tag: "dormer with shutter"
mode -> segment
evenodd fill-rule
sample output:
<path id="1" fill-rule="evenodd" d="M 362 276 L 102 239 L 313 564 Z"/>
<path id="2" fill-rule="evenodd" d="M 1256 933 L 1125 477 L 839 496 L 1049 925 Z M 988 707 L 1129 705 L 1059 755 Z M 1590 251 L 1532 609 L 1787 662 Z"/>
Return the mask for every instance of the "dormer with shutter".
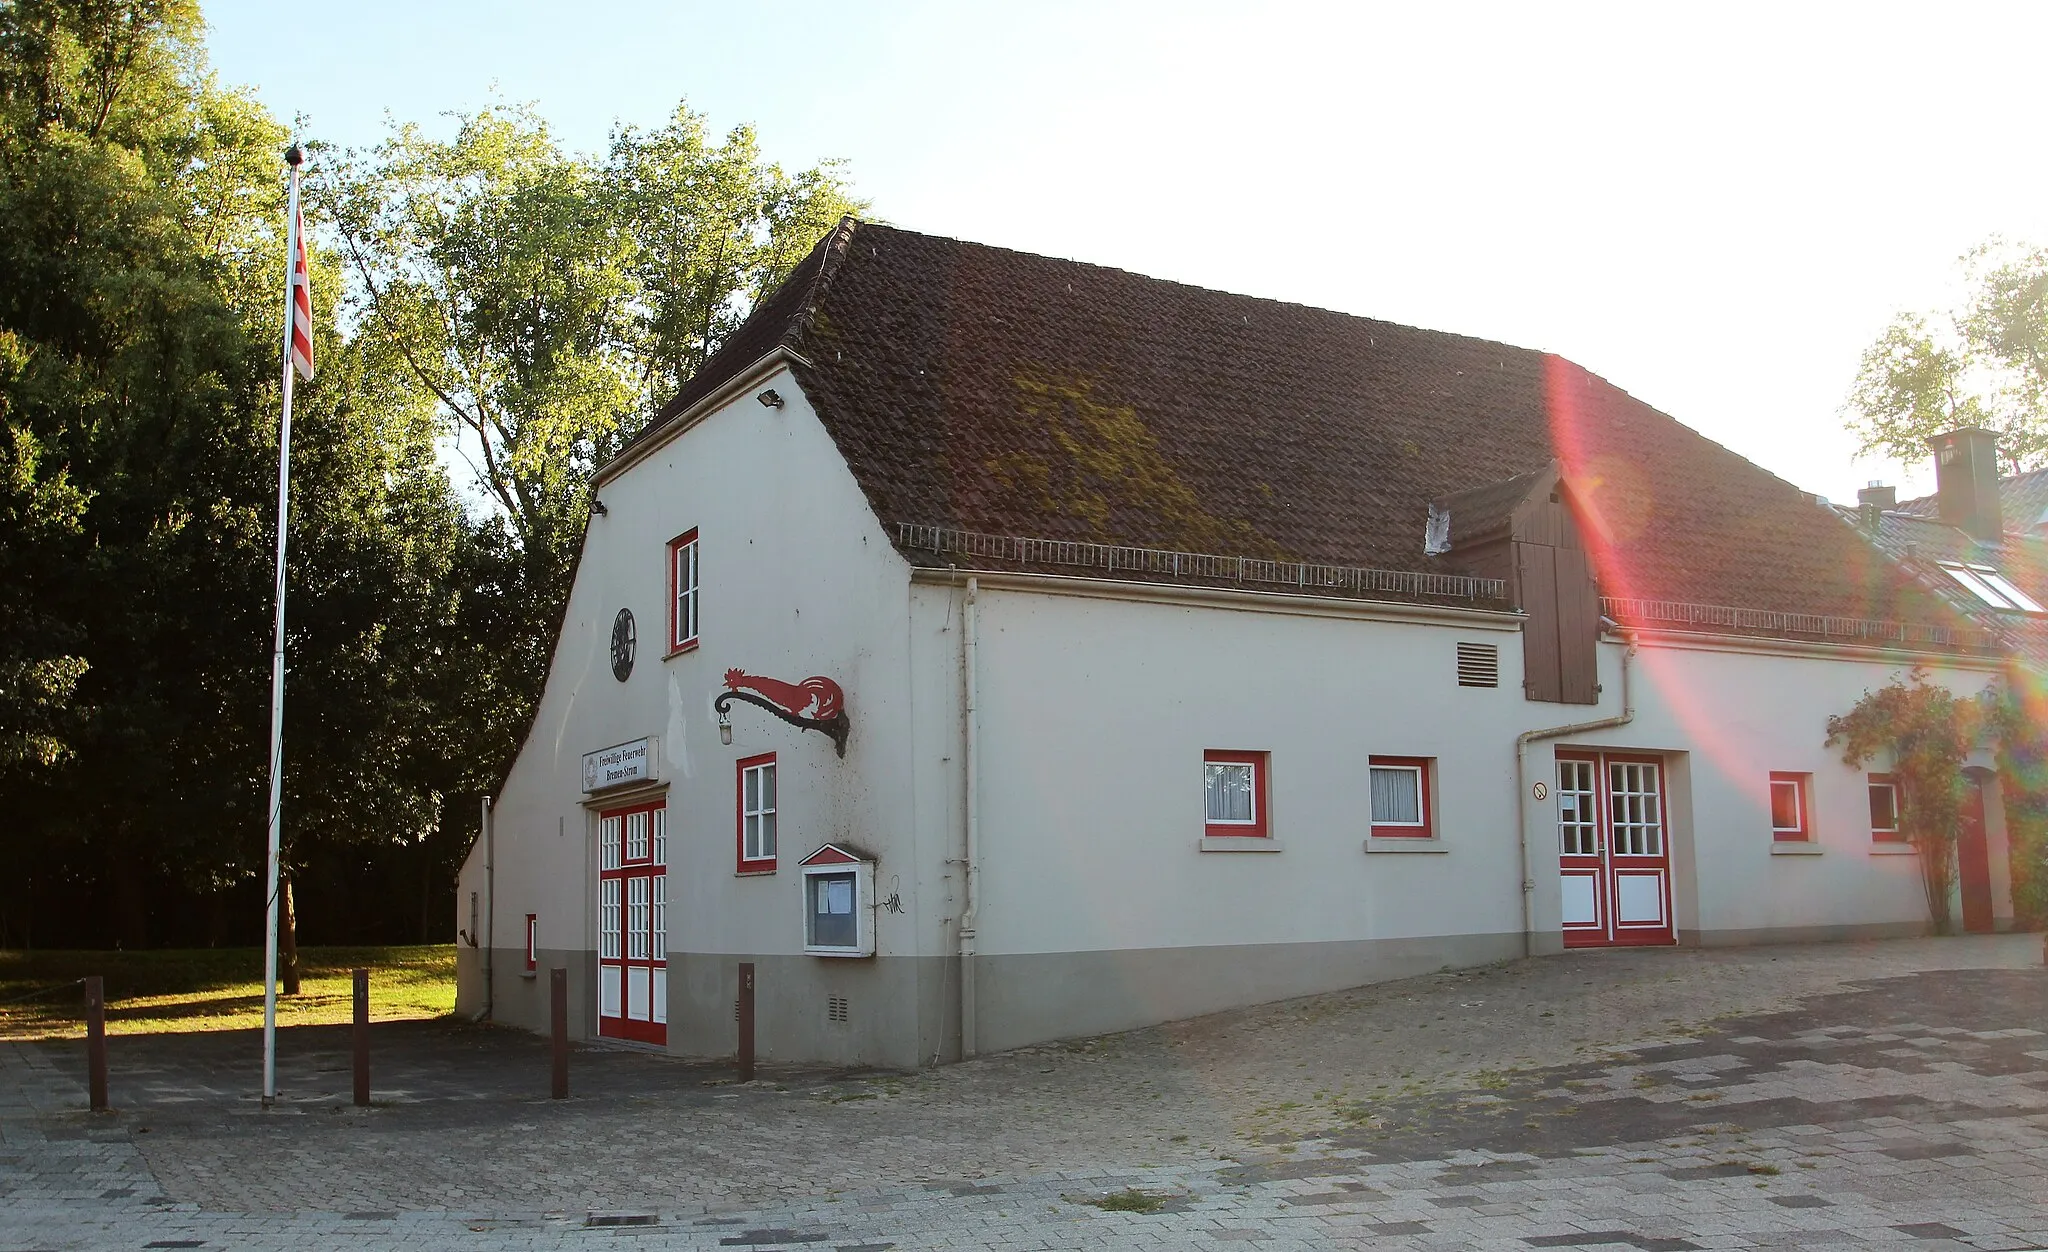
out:
<path id="1" fill-rule="evenodd" d="M 1527 616 L 1523 626 L 1525 698 L 1535 701 L 1593 705 L 1599 698 L 1596 662 L 1600 619 L 1600 594 L 1591 557 L 1559 466 L 1554 463 L 1545 468 L 1431 502 L 1431 544 L 1458 565 L 1477 575 L 1507 580 L 1511 601 Z"/>

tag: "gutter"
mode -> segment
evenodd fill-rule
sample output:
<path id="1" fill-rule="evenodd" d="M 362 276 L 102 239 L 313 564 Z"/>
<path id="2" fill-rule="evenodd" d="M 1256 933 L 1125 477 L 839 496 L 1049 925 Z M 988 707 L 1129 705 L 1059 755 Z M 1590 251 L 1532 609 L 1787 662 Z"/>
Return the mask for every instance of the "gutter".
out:
<path id="1" fill-rule="evenodd" d="M 1632 695 L 1632 661 L 1638 651 L 1635 631 L 1617 627 L 1626 642 L 1621 671 L 1623 712 L 1607 718 L 1527 731 L 1517 736 L 1515 748 L 1515 807 L 1519 858 L 1522 872 L 1521 899 L 1524 957 L 1533 956 L 1533 900 L 1535 884 L 1531 862 L 1526 805 L 1526 756 L 1529 743 L 1564 736 L 1625 726 L 1634 720 L 1635 710 Z"/>
<path id="2" fill-rule="evenodd" d="M 963 763 L 965 774 L 965 904 L 958 930 L 961 1059 L 972 1059 L 977 1053 L 978 1024 L 975 974 L 978 909 L 979 838 L 977 630 L 978 577 L 968 577 L 965 597 L 962 645 L 964 682 L 963 695 L 964 732 Z"/>

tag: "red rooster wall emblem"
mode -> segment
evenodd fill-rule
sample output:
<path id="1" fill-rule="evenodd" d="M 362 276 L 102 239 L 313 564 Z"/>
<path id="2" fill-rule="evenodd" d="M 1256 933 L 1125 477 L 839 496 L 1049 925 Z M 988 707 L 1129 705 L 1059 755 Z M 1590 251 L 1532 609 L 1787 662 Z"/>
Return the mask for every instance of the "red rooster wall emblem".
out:
<path id="1" fill-rule="evenodd" d="M 749 689 L 763 696 L 788 713 L 798 716 L 808 715 L 819 720 L 826 720 L 839 713 L 844 705 L 844 691 L 834 680 L 820 676 L 813 676 L 794 684 L 767 677 L 747 674 L 738 667 L 725 672 L 725 686 L 734 692 Z"/>
<path id="2" fill-rule="evenodd" d="M 747 673 L 737 667 L 725 671 L 725 690 L 714 702 L 714 707 L 724 725 L 732 701 L 738 700 L 763 708 L 789 724 L 805 729 L 818 730 L 832 739 L 840 756 L 844 756 L 850 721 L 846 713 L 844 691 L 837 682 L 822 676 L 812 676 L 795 683 Z"/>

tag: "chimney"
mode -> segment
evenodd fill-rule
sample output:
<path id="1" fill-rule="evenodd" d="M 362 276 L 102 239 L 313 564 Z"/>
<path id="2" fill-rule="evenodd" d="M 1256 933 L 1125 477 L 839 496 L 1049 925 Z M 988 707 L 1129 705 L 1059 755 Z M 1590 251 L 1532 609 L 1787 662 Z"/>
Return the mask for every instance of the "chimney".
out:
<path id="1" fill-rule="evenodd" d="M 1896 487 L 1886 486 L 1877 480 L 1870 480 L 1867 486 L 1858 492 L 1859 520 L 1865 530 L 1875 534 L 1879 529 L 1882 512 L 1895 507 L 1897 502 Z"/>
<path id="2" fill-rule="evenodd" d="M 1998 543 L 2002 538 L 2002 516 L 1998 492 L 1997 435 L 1983 428 L 1964 428 L 1932 437 L 1928 442 L 1936 461 L 1938 514 L 1941 521 L 1958 527 L 1983 543 Z"/>

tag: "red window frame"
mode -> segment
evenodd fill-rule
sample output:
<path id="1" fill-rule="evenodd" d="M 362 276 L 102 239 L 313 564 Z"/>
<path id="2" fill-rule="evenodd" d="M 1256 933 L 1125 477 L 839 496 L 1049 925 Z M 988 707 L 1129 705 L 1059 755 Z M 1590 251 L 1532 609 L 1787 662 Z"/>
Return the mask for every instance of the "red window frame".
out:
<path id="1" fill-rule="evenodd" d="M 1268 753 L 1225 750 L 1204 750 L 1204 835 L 1213 838 L 1270 838 L 1268 771 Z M 1212 764 L 1249 765 L 1252 770 L 1252 821 L 1246 822 L 1208 820 L 1207 815 L 1207 766 Z"/>
<path id="2" fill-rule="evenodd" d="M 670 541 L 667 546 L 668 632 L 669 656 L 696 648 L 698 643 L 700 627 L 701 569 L 701 555 L 698 529 L 693 527 Z M 687 548 L 690 555 L 690 572 L 693 580 L 689 587 L 689 621 L 684 623 L 681 608 L 683 589 L 679 586 L 678 569 L 680 557 Z"/>
<path id="3" fill-rule="evenodd" d="M 525 970 L 534 972 L 537 967 L 537 914 L 526 914 L 525 919 Z"/>
<path id="4" fill-rule="evenodd" d="M 737 874 L 773 874 L 777 868 L 777 855 L 748 859 L 746 843 L 746 820 L 749 815 L 746 800 L 746 781 L 749 770 L 765 767 L 776 772 L 776 805 L 762 811 L 776 815 L 777 849 L 779 854 L 779 772 L 776 768 L 776 754 L 772 752 L 738 760 L 735 767 L 736 852 Z"/>
<path id="5" fill-rule="evenodd" d="M 1421 825 L 1371 823 L 1371 835 L 1375 838 L 1434 838 L 1432 783 L 1433 759 L 1375 755 L 1369 757 L 1369 767 L 1414 769 L 1418 777 L 1419 808 L 1421 819 Z M 1371 799 L 1368 790 L 1368 815 L 1369 819 Z"/>
<path id="6" fill-rule="evenodd" d="M 1893 825 L 1888 828 L 1878 826 L 1874 804 L 1871 811 L 1871 838 L 1874 843 L 1903 844 L 1908 842 L 1898 825 L 1900 807 L 1898 786 L 1895 777 L 1888 773 L 1872 773 L 1867 776 L 1867 789 L 1874 794 L 1879 787 L 1887 788 L 1891 794 L 1890 806 Z"/>
<path id="7" fill-rule="evenodd" d="M 1770 790 L 1767 807 L 1771 817 L 1774 842 L 1810 842 L 1812 838 L 1810 814 L 1810 774 L 1772 771 L 1769 777 Z M 1780 827 L 1777 820 L 1776 787 L 1788 785 L 1794 788 L 1797 826 L 1793 827 Z"/>

